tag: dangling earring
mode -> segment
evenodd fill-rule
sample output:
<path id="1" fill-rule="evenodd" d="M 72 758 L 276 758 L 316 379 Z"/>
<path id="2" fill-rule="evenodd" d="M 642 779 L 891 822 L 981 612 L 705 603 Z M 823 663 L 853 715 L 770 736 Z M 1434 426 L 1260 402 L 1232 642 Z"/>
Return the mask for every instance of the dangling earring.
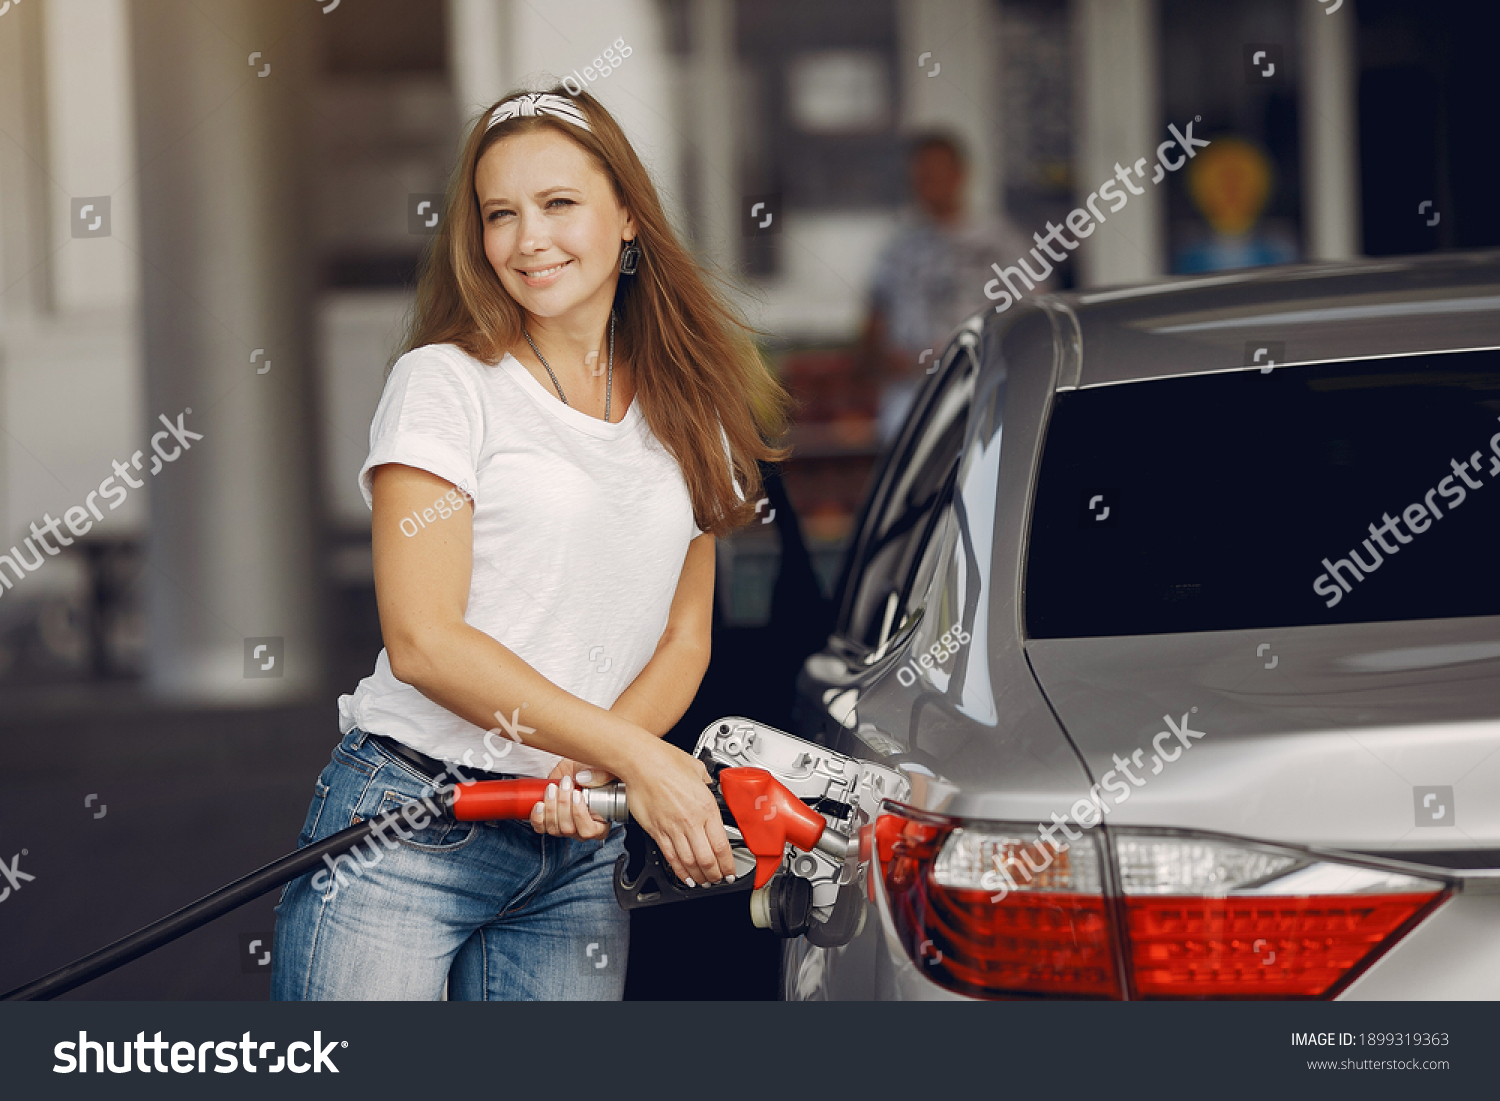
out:
<path id="1" fill-rule="evenodd" d="M 621 274 L 635 274 L 642 249 L 632 240 L 627 243 L 621 255 L 619 270 Z"/>

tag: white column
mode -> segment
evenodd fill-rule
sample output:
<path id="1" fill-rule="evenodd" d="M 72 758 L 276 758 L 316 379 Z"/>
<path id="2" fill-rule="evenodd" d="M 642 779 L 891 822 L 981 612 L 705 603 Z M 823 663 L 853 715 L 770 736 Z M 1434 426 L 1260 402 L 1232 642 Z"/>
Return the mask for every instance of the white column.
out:
<path id="1" fill-rule="evenodd" d="M 0 131 L 0 223 L 0 325 L 24 324 L 47 305 L 48 293 L 45 262 L 53 247 L 47 238 L 49 184 L 46 169 L 45 68 L 42 57 L 43 4 L 14 5 L 0 21 Z"/>
<path id="2" fill-rule="evenodd" d="M 498 100 L 511 86 L 515 78 L 510 29 L 510 0 L 448 0 L 449 36 L 449 63 L 455 98 L 462 119 L 465 124 L 480 110 Z"/>
<path id="3" fill-rule="evenodd" d="M 1116 164 L 1129 168 L 1141 157 L 1147 158 L 1146 180 L 1135 181 L 1145 194 L 1130 194 L 1127 204 L 1117 213 L 1108 213 L 1109 203 L 1099 202 L 1107 217 L 1077 251 L 1081 287 L 1146 281 L 1165 272 L 1164 203 L 1161 190 L 1149 182 L 1156 149 L 1165 136 L 1159 132 L 1157 6 L 1154 0 L 1071 0 L 1075 86 L 1075 199 L 1080 206 L 1101 183 L 1115 175 Z"/>
<path id="4" fill-rule="evenodd" d="M 993 0 L 897 0 L 897 68 L 901 106 L 900 124 L 904 130 L 933 126 L 953 130 L 963 138 L 971 157 L 965 209 L 978 220 L 1000 214 L 1003 202 L 1001 152 L 995 141 L 994 115 L 1003 113 L 998 75 L 999 21 Z"/>
<path id="5" fill-rule="evenodd" d="M 1361 256 L 1360 206 L 1356 88 L 1358 74 L 1354 43 L 1356 28 L 1353 4 L 1331 12 L 1323 5 L 1300 4 L 1303 54 L 1299 109 L 1308 259 L 1337 260 Z"/>
<path id="6" fill-rule="evenodd" d="M 14 500 L 17 465 L 26 463 L 25 451 L 12 434 L 16 382 L 15 335 L 19 328 L 28 327 L 45 300 L 44 261 L 48 251 L 44 234 L 46 193 L 44 163 L 42 66 L 39 56 L 41 5 L 13 8 L 0 23 L 0 129 L 6 137 L 0 137 L 0 428 L 6 432 L 0 439 L 0 539 L 10 536 L 23 518 Z"/>
<path id="7" fill-rule="evenodd" d="M 159 695 L 183 699 L 268 703 L 308 696 L 322 681 L 316 579 L 318 470 L 312 438 L 317 420 L 309 377 L 313 284 L 304 153 L 314 38 L 298 31 L 307 9 L 295 0 L 216 0 L 211 11 L 176 0 L 130 0 L 136 82 L 147 434 L 192 407 L 183 424 L 203 437 L 148 479 L 151 509 L 146 572 L 149 685 Z M 245 678 L 246 639 L 281 638 L 280 677 Z"/>
<path id="8" fill-rule="evenodd" d="M 11 5 L 0 20 L 0 193 L 0 276 L 5 306 L 13 308 L 3 328 L 3 393 L 0 410 L 0 539 L 8 540 L 32 520 L 77 504 L 79 487 L 97 487 L 115 457 L 141 444 L 143 377 L 138 348 L 138 248 L 131 78 L 126 0 L 57 0 L 42 5 Z M 95 535 L 119 538 L 142 530 L 147 504 L 142 491 L 108 514 Z M 75 211 L 86 206 L 101 232 L 77 238 Z M 67 568 L 59 566 L 27 586 L 69 587 Z"/>
<path id="9" fill-rule="evenodd" d="M 735 91 L 739 63 L 736 56 L 733 0 L 691 0 L 691 53 L 686 76 L 686 105 L 692 152 L 696 159 L 699 211 L 695 236 L 701 256 L 725 272 L 732 270 L 737 261 L 736 240 L 740 234 Z"/>
<path id="10" fill-rule="evenodd" d="M 134 171 L 133 120 L 126 0 L 51 0 L 44 6 L 48 149 L 48 160 L 53 184 L 52 217 L 59 243 L 72 242 L 73 198 L 106 196 L 110 203 L 111 238 L 75 241 L 59 251 L 53 261 L 53 305 L 61 313 L 97 309 L 125 309 L 134 305 L 138 294 L 138 258 L 124 242 L 134 242 L 138 236 Z"/>

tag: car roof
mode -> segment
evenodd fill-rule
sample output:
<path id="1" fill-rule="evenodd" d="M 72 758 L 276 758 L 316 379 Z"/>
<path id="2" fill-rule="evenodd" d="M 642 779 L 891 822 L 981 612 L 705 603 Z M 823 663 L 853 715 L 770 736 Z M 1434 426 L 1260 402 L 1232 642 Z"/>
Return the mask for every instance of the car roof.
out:
<path id="1" fill-rule="evenodd" d="M 1256 364 L 1288 365 L 1500 346 L 1500 250 L 1473 250 L 1412 256 L 1277 266 L 1040 296 L 1035 302 L 1053 313 L 1065 338 L 1070 327 L 1076 343 L 1063 358 L 1058 389 L 1095 386 L 1179 375 L 1251 369 L 1256 350 L 1265 349 Z"/>

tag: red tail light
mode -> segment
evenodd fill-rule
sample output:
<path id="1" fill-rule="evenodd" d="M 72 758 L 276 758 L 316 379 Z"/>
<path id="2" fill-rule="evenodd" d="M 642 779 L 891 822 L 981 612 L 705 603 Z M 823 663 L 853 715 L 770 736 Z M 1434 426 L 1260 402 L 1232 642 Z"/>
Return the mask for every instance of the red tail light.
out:
<path id="1" fill-rule="evenodd" d="M 1119 831 L 1115 837 L 1136 991 L 1140 997 L 1328 997 L 1344 987 L 1447 896 L 1447 884 L 1379 869 L 1325 860 L 1274 847 L 1158 833 Z"/>
<path id="2" fill-rule="evenodd" d="M 940 986 L 977 997 L 1017 997 L 1156 998 L 1332 997 L 1439 905 L 1449 894 L 1446 883 L 1256 843 L 1144 830 L 1112 830 L 1112 857 L 1095 829 L 1070 843 L 1048 846 L 1031 826 L 957 820 L 890 806 L 876 824 L 877 854 L 893 923 L 913 963 Z M 1103 873 L 1110 858 L 1115 861 L 1110 892 Z"/>
<path id="3" fill-rule="evenodd" d="M 1021 835 L 986 837 L 979 843 L 990 850 L 963 853 L 971 861 L 989 859 L 997 868 L 989 880 L 981 874 L 967 887 L 963 874 L 945 874 L 939 858 L 965 846 L 965 826 L 886 815 L 877 822 L 877 839 L 892 916 L 912 959 L 940 985 L 964 993 L 991 997 L 1036 995 L 1120 998 L 1119 969 L 1113 955 L 1109 921 L 1092 840 L 1076 843 L 1057 852 L 1039 843 L 1025 843 Z M 1011 890 L 1000 870 L 1012 863 L 1027 868 L 1033 880 L 1052 889 Z"/>

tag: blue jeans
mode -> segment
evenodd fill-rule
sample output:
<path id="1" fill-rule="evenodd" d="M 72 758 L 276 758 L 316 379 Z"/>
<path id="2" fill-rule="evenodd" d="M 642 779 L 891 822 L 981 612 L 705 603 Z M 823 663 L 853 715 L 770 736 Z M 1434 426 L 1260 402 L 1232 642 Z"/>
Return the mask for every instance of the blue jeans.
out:
<path id="1" fill-rule="evenodd" d="M 528 820 L 472 823 L 435 819 L 419 830 L 397 817 L 406 840 L 386 829 L 388 841 L 364 840 L 353 851 L 286 885 L 277 906 L 271 1000 L 439 1000 L 445 987 L 450 1000 L 619 1000 L 623 994 L 630 918 L 613 897 L 614 862 L 624 850 L 624 825 L 615 825 L 606 837 L 585 841 L 535 833 Z M 434 792 L 433 781 L 355 728 L 337 746 L 319 778 L 298 843 L 299 848 Z"/>

